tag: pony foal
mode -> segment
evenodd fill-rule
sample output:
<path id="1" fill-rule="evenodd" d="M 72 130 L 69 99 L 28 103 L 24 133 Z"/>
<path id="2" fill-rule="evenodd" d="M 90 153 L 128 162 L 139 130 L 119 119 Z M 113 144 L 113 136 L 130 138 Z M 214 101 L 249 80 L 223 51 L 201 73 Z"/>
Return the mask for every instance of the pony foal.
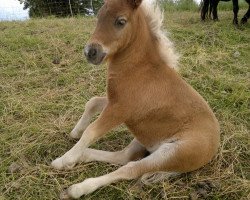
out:
<path id="1" fill-rule="evenodd" d="M 63 155 L 52 162 L 52 166 L 56 169 L 72 168 L 78 162 L 100 161 L 123 165 L 114 172 L 95 178 L 90 178 L 80 183 L 71 186 L 63 193 L 65 198 L 76 198 L 94 191 L 98 188 L 123 179 L 135 179 L 147 174 L 158 172 L 181 173 L 195 170 L 208 163 L 216 153 L 219 145 L 219 125 L 212 111 L 202 97 L 176 73 L 177 56 L 174 52 L 171 43 L 161 30 L 162 16 L 158 7 L 152 1 L 132 0 L 106 0 L 98 14 L 97 26 L 91 38 L 84 51 L 88 61 L 97 65 L 104 61 L 108 61 L 107 90 L 107 97 L 94 97 L 86 104 L 84 113 L 70 135 L 74 138 L 80 138 L 76 145 Z M 134 135 L 132 142 L 123 150 L 116 152 L 109 152 L 88 148 L 91 144 L 113 128 L 124 123 Z M 91 117 L 98 112 L 102 112 L 97 120 L 90 124 Z"/>

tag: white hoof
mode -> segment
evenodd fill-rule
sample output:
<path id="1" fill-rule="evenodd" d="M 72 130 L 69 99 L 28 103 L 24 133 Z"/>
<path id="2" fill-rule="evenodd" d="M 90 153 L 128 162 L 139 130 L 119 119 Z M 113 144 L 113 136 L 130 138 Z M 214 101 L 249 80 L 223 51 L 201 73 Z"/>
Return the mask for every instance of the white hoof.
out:
<path id="1" fill-rule="evenodd" d="M 63 162 L 63 158 L 61 157 L 59 158 L 58 158 L 53 161 L 52 160 L 51 166 L 55 169 L 59 170 L 66 169 L 71 169 L 73 168 L 75 164 L 74 163 L 72 164 L 66 164 Z"/>
<path id="2" fill-rule="evenodd" d="M 80 198 L 83 194 L 82 195 L 81 190 L 79 186 L 77 185 L 79 184 L 77 184 L 70 186 L 67 190 L 67 195 L 71 198 L 76 199 Z"/>
<path id="3" fill-rule="evenodd" d="M 59 158 L 55 159 L 53 162 L 52 160 L 51 166 L 56 169 L 60 170 L 63 169 L 63 163 L 61 158 Z"/>
<path id="4" fill-rule="evenodd" d="M 77 199 L 81 197 L 82 195 L 86 195 L 91 193 L 95 191 L 98 187 L 96 183 L 95 184 L 95 179 L 93 178 L 88 178 L 90 179 L 86 179 L 84 182 L 76 184 L 75 184 L 71 186 L 67 189 L 67 195 L 72 198 L 75 199 Z"/>
<path id="5" fill-rule="evenodd" d="M 70 200 L 71 198 L 68 194 L 67 190 L 62 191 L 60 194 L 60 198 L 59 196 L 60 200 Z"/>

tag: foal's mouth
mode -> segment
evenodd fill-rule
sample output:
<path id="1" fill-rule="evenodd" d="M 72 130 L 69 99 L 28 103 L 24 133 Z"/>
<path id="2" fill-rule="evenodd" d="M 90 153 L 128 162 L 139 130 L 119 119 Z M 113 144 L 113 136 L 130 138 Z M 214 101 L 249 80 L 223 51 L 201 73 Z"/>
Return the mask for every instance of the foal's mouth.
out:
<path id="1" fill-rule="evenodd" d="M 88 62 L 93 63 L 91 64 L 97 65 L 101 64 L 105 57 L 106 57 L 107 53 L 104 52 L 102 46 L 96 43 L 92 43 L 87 45 L 86 46 L 84 49 L 84 54 L 86 57 Z"/>

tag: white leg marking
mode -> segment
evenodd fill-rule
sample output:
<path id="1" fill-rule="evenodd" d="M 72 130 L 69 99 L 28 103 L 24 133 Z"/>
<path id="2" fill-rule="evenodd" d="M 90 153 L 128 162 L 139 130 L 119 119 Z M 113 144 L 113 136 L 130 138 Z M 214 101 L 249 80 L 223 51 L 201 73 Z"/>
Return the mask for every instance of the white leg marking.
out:
<path id="1" fill-rule="evenodd" d="M 85 106 L 85 110 L 82 116 L 74 128 L 71 132 L 70 135 L 72 138 L 79 139 L 81 136 L 83 132 L 88 126 L 90 123 L 92 117 L 97 113 L 102 111 L 106 105 L 107 103 L 107 98 L 105 97 L 93 97 L 87 102 Z"/>
<path id="2" fill-rule="evenodd" d="M 57 169 L 67 168 L 71 168 L 73 166 L 78 162 L 79 162 L 86 148 L 106 133 L 113 128 L 123 123 L 123 119 L 115 116 L 117 111 L 115 108 L 107 106 L 105 108 L 100 115 L 97 120 L 90 124 L 84 132 L 79 140 L 74 147 L 73 147 L 61 157 L 52 162 L 52 166 Z"/>
<path id="3" fill-rule="evenodd" d="M 57 169 L 67 168 L 70 169 L 73 167 L 76 162 L 86 162 L 84 163 L 95 161 L 107 162 L 109 163 L 122 165 L 126 164 L 133 158 L 143 157 L 145 154 L 146 150 L 135 138 L 126 148 L 121 151 L 113 152 L 98 150 L 88 148 L 82 149 L 77 152 L 68 151 L 66 154 L 52 162 L 52 166 Z M 136 157 L 133 155 L 137 154 L 137 156 Z"/>
<path id="4" fill-rule="evenodd" d="M 140 144 L 136 139 L 133 139 L 129 145 L 121 151 L 113 152 L 98 150 L 87 148 L 82 155 L 81 159 L 79 159 L 83 162 L 87 162 L 96 161 L 106 162 L 114 164 L 118 164 L 122 165 L 126 164 L 133 159 L 139 159 L 143 158 L 146 154 L 147 151 L 145 147 Z"/>
<path id="5" fill-rule="evenodd" d="M 90 178 L 80 183 L 73 185 L 66 191 L 68 196 L 74 198 L 79 198 L 80 196 L 88 194 L 93 192 L 97 189 L 101 187 L 123 179 L 127 179 L 128 180 L 137 178 L 141 176 L 146 173 L 151 172 L 161 171 L 164 167 L 167 162 L 171 162 L 171 158 L 174 154 L 175 150 L 174 149 L 176 145 L 173 143 L 167 143 L 169 144 L 164 144 L 157 150 L 147 157 L 141 160 L 137 161 L 132 161 L 113 172 L 96 178 Z"/>
<path id="6" fill-rule="evenodd" d="M 85 150 L 91 142 L 92 141 L 95 139 L 95 135 L 90 132 L 94 130 L 88 130 L 92 128 L 87 128 L 81 138 L 76 144 L 76 145 L 72 147 L 69 151 L 64 154 L 63 156 L 56 159 L 51 163 L 52 167 L 59 170 L 64 169 L 62 168 L 70 169 L 78 162 L 79 162 Z"/>

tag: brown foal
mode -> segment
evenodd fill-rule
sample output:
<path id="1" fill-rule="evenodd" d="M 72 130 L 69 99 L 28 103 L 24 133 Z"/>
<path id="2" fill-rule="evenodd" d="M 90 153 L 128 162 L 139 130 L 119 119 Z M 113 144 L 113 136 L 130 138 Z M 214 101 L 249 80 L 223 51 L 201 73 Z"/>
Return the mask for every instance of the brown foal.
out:
<path id="1" fill-rule="evenodd" d="M 90 178 L 80 183 L 71 186 L 63 193 L 65 197 L 78 198 L 83 195 L 90 193 L 101 187 L 122 179 L 135 179 L 147 174 L 159 172 L 180 173 L 192 171 L 208 163 L 216 153 L 219 145 L 219 125 L 215 116 L 204 99 L 188 84 L 178 75 L 174 69 L 177 63 L 177 56 L 174 51 L 171 43 L 161 30 L 162 16 L 157 6 L 152 1 L 132 0 L 106 0 L 98 14 L 97 26 L 89 42 L 86 46 L 84 52 L 89 62 L 98 65 L 104 61 L 108 61 L 107 92 L 107 97 L 94 97 L 86 104 L 84 113 L 70 135 L 74 138 L 80 138 L 76 145 L 62 156 L 52 162 L 52 166 L 57 169 L 72 168 L 76 163 L 82 162 L 100 161 L 124 165 L 114 172 L 95 178 Z M 109 152 L 87 148 L 106 133 L 120 124 L 125 124 L 134 136 L 133 141 L 123 150 L 116 152 Z M 91 117 L 98 112 L 102 112 L 96 121 L 90 124 Z"/>

